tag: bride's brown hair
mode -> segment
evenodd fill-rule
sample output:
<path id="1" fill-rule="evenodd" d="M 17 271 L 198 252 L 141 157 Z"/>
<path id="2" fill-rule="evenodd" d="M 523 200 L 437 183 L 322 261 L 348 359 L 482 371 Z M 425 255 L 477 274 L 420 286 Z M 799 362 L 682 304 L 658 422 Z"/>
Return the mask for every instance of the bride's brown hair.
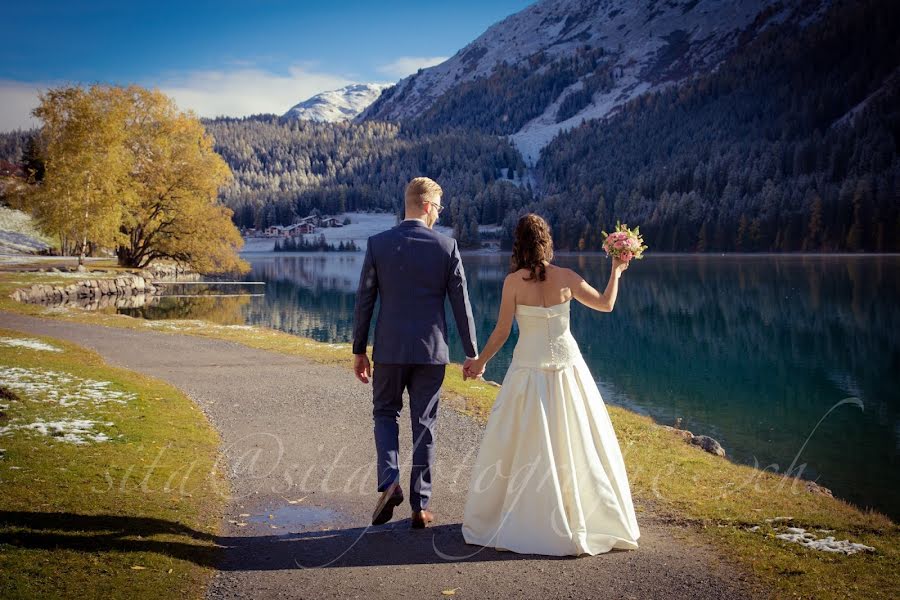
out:
<path id="1" fill-rule="evenodd" d="M 517 224 L 514 237 L 510 267 L 510 272 L 514 272 L 520 269 L 529 269 L 530 275 L 525 280 L 533 280 L 544 281 L 546 277 L 546 268 L 544 261 L 551 262 L 553 255 L 553 244 L 549 226 L 545 220 L 537 214 L 530 213 L 521 217 Z"/>

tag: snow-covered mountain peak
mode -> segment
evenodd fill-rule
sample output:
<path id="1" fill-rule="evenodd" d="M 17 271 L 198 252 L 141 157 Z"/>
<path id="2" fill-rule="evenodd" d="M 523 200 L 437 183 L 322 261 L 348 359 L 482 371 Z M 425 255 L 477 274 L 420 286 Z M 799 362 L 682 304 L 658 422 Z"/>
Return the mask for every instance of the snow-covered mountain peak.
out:
<path id="1" fill-rule="evenodd" d="M 282 116 L 286 119 L 296 119 L 333 122 L 345 120 L 354 118 L 374 101 L 389 84 L 367 83 L 359 83 L 346 86 L 337 90 L 323 92 L 299 103 Z"/>

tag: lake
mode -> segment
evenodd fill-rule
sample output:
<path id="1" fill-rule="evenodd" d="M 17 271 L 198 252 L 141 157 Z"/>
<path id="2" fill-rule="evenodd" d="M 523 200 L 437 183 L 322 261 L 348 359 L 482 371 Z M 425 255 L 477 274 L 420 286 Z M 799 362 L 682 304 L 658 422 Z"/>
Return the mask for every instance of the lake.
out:
<path id="1" fill-rule="evenodd" d="M 647 414 L 666 425 L 682 417 L 682 428 L 717 438 L 733 460 L 782 473 L 789 469 L 832 489 L 840 497 L 900 519 L 900 256 L 827 255 L 649 255 L 624 272 L 614 312 L 600 314 L 572 301 L 571 327 L 606 402 Z M 265 281 L 265 286 L 246 288 L 263 296 L 163 298 L 143 308 L 120 311 L 143 318 L 202 318 L 218 322 L 262 325 L 322 341 L 346 342 L 351 340 L 354 297 L 363 255 L 246 253 L 253 269 L 246 280 Z M 508 255 L 464 255 L 480 346 L 485 343 L 495 321 Z M 602 292 L 609 276 L 610 260 L 601 255 L 558 256 L 557 263 L 575 269 Z M 501 382 L 516 339 L 515 327 L 512 337 L 490 365 L 484 377 Z M 464 357 L 455 329 L 451 335 L 453 361 L 461 362 Z"/>

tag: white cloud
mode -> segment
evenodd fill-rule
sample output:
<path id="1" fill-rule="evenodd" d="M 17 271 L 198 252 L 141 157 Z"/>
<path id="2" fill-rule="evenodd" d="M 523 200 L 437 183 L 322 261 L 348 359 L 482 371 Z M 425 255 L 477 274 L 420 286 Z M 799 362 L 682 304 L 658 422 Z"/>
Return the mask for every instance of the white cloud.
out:
<path id="1" fill-rule="evenodd" d="M 306 65 L 296 65 L 289 68 L 286 75 L 253 68 L 241 68 L 227 71 L 219 70 L 197 71 L 174 75 L 142 83 L 149 87 L 155 87 L 173 98 L 181 110 L 193 109 L 201 117 L 230 116 L 242 116 L 259 113 L 269 113 L 282 114 L 298 102 L 324 91 L 339 88 L 354 82 L 342 76 L 315 72 Z"/>
<path id="2" fill-rule="evenodd" d="M 31 110 L 39 106 L 38 94 L 53 84 L 31 83 L 8 80 L 0 80 L 0 131 L 10 131 L 16 129 L 28 129 L 39 126 L 40 121 L 31 116 Z"/>
<path id="3" fill-rule="evenodd" d="M 318 72 L 309 64 L 299 64 L 289 68 L 287 74 L 275 73 L 261 69 L 240 67 L 226 70 L 189 71 L 182 73 L 167 73 L 155 78 L 148 78 L 137 83 L 149 88 L 157 88 L 174 99 L 181 110 L 193 109 L 200 117 L 239 116 L 261 113 L 283 114 L 295 104 L 321 92 L 336 89 L 355 82 L 343 76 Z M 30 111 L 38 105 L 38 93 L 63 82 L 23 82 L 0 79 L 0 131 L 39 126 L 40 122 L 29 115 Z"/>
<path id="4" fill-rule="evenodd" d="M 378 71 L 388 76 L 400 79 L 414 73 L 419 69 L 434 66 L 445 61 L 449 57 L 415 57 L 403 56 L 389 63 L 377 67 Z"/>

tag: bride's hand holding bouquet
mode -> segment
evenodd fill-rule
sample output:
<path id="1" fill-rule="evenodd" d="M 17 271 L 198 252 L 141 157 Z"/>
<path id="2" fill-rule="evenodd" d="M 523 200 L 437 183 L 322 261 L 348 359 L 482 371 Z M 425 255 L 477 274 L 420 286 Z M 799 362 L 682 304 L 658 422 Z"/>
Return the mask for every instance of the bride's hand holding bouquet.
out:
<path id="1" fill-rule="evenodd" d="M 644 250 L 648 248 L 644 243 L 638 227 L 631 229 L 617 220 L 616 228 L 612 233 L 602 232 L 604 239 L 602 246 L 607 256 L 611 256 L 613 260 L 613 270 L 618 273 L 627 269 L 631 259 L 642 259 Z"/>

